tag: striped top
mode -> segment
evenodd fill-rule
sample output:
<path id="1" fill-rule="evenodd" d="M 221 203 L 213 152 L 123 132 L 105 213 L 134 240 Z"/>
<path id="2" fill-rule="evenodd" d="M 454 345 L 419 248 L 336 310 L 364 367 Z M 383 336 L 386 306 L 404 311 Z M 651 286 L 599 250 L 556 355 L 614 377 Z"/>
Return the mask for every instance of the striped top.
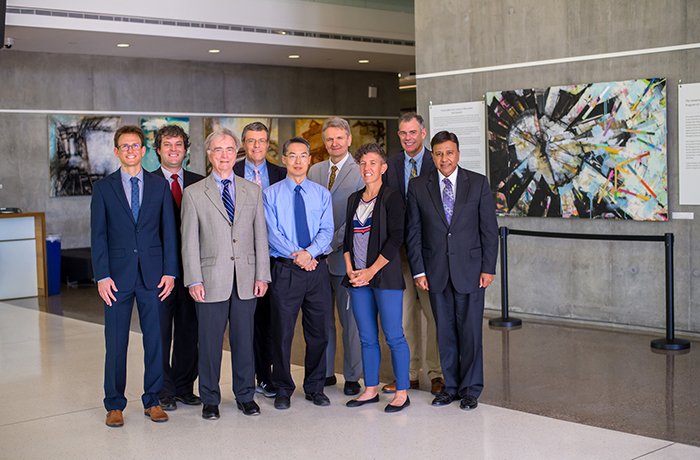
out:
<path id="1" fill-rule="evenodd" d="M 372 217 L 374 206 L 376 202 L 376 197 L 369 201 L 365 201 L 361 198 L 353 219 L 353 252 L 354 264 L 356 269 L 363 269 L 367 268 L 367 252 L 372 222 Z"/>

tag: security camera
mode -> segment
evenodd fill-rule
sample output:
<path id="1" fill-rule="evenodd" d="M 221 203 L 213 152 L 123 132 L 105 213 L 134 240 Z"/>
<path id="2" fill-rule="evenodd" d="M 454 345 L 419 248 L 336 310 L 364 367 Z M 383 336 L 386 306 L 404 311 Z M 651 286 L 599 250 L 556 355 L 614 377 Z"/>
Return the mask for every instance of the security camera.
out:
<path id="1" fill-rule="evenodd" d="M 9 49 L 10 49 L 13 47 L 14 43 L 14 39 L 11 37 L 6 37 L 4 43 L 4 48 Z"/>

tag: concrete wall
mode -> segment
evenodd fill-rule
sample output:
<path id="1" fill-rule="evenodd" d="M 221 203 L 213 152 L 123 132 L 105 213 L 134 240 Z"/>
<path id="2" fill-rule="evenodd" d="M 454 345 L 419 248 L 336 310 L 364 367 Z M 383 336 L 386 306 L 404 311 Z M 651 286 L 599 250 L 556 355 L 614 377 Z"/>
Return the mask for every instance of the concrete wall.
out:
<path id="1" fill-rule="evenodd" d="M 416 21 L 417 74 L 622 51 L 700 42 L 700 2 L 689 0 L 573 0 L 564 2 L 559 0 L 416 0 Z M 664 326 L 664 246 L 660 243 L 598 242 L 533 238 L 514 236 L 509 239 L 510 302 L 512 311 L 609 323 L 660 328 Z M 677 82 L 700 82 L 700 48 L 687 51 L 671 52 L 476 73 L 418 80 L 417 95 L 419 111 L 427 115 L 429 100 L 436 104 L 480 100 L 487 91 L 524 88 L 543 88 L 551 85 L 623 80 L 659 76 L 667 78 L 668 136 L 668 182 L 670 211 L 692 211 L 700 219 L 700 207 L 678 205 Z M 675 234 L 675 279 L 676 325 L 678 330 L 700 332 L 700 222 L 683 220 L 656 223 L 527 218 L 501 218 L 498 223 L 515 229 L 608 234 Z M 500 286 L 499 281 L 487 291 L 487 307 L 500 308 Z"/>
<path id="2" fill-rule="evenodd" d="M 46 110 L 72 110 L 141 112 L 145 115 L 161 112 L 305 115 L 398 116 L 399 100 L 396 74 L 225 64 L 15 52 L 0 52 L 0 109 L 38 110 L 39 113 L 0 113 L 0 205 L 46 212 L 47 232 L 61 234 L 64 248 L 89 246 L 89 197 L 49 198 L 48 128 Z M 192 170 L 204 172 L 203 118 L 191 116 L 190 123 Z M 280 122 L 280 141 L 292 136 L 293 118 Z M 367 87 L 372 84 L 378 87 L 378 99 L 367 99 Z M 399 150 L 400 146 L 395 135 L 389 135 L 389 151 Z M 123 124 L 138 124 L 139 116 L 122 116 Z M 390 134 L 397 131 L 396 120 L 388 123 Z"/>

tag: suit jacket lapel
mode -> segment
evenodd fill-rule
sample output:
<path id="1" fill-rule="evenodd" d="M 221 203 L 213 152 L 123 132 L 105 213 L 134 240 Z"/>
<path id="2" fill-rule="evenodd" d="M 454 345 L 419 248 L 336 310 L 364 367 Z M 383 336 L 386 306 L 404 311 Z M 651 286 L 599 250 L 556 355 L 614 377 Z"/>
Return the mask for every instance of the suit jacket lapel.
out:
<path id="1" fill-rule="evenodd" d="M 213 175 L 210 174 L 205 180 L 205 194 L 213 204 L 217 210 L 221 213 L 222 217 L 228 222 L 228 214 L 224 206 L 219 188 L 214 179 Z M 234 217 L 235 220 L 235 214 Z"/>
<path id="2" fill-rule="evenodd" d="M 248 200 L 248 193 L 247 188 L 243 182 L 246 179 L 243 179 L 238 176 L 234 175 L 235 193 L 235 210 L 243 209 L 242 204 Z M 234 212 L 234 226 L 240 220 L 241 212 Z"/>
<path id="3" fill-rule="evenodd" d="M 144 186 L 140 209 L 143 210 L 149 202 L 156 200 L 156 194 L 154 190 L 153 191 L 154 183 L 153 179 L 149 173 L 144 170 L 143 177 Z M 143 221 L 143 214 L 140 210 L 138 219 L 137 224 Z"/>
<path id="4" fill-rule="evenodd" d="M 452 219 L 452 222 L 455 222 L 457 218 L 459 213 L 464 209 L 470 192 L 470 185 L 466 171 L 459 167 L 458 171 L 456 189 L 461 192 L 455 196 L 455 201 Z"/>
<path id="5" fill-rule="evenodd" d="M 336 178 L 333 185 L 331 189 L 331 194 L 335 193 L 335 192 L 340 186 L 347 176 L 349 175 L 354 163 L 354 158 L 348 158 L 343 168 L 337 173 Z M 325 177 L 329 177 L 328 176 L 327 172 Z M 328 165 L 326 170 L 328 172 Z"/>
<path id="6" fill-rule="evenodd" d="M 398 156 L 399 158 L 395 161 L 395 165 L 394 172 L 396 178 L 396 182 L 398 185 L 403 198 L 405 203 L 406 199 L 405 174 L 405 152 L 402 151 Z"/>
<path id="7" fill-rule="evenodd" d="M 446 227 L 449 227 L 448 223 L 446 219 L 439 186 L 439 176 L 436 172 L 430 175 L 426 185 L 430 196 L 433 203 L 436 209 L 437 214 L 439 215 Z"/>
<path id="8" fill-rule="evenodd" d="M 116 170 L 118 171 L 107 177 L 109 178 L 114 192 L 117 198 L 117 201 L 119 201 L 128 215 L 130 220 L 133 222 L 133 215 L 126 196 L 124 188 L 121 181 L 121 169 Z"/>

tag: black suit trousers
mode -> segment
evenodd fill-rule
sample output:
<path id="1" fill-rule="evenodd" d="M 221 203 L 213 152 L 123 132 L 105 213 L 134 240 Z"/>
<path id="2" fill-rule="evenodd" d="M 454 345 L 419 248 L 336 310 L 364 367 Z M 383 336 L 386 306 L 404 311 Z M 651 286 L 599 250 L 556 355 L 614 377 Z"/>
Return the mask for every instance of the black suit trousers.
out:
<path id="1" fill-rule="evenodd" d="M 254 339 L 255 361 L 255 371 L 258 383 L 264 383 L 271 384 L 272 364 L 272 344 L 273 346 L 270 312 L 270 295 L 269 291 L 262 297 L 257 299 L 257 303 L 254 321 Z"/>
<path id="2" fill-rule="evenodd" d="M 253 343 L 254 317 L 257 299 L 242 300 L 238 297 L 235 279 L 231 297 L 224 302 L 195 303 L 197 312 L 199 337 L 199 389 L 202 402 L 208 405 L 217 405 L 222 401 L 219 384 L 223 349 L 223 340 L 227 322 L 229 326 L 229 338 L 233 379 L 233 393 L 238 402 L 252 402 L 255 391 L 255 375 Z"/>
<path id="3" fill-rule="evenodd" d="M 271 307 L 271 318 L 273 334 L 273 365 L 272 382 L 281 396 L 291 396 L 295 389 L 295 385 L 291 375 L 291 351 L 296 322 L 300 308 L 302 312 L 302 324 L 306 347 L 304 364 L 305 374 L 303 385 L 306 394 L 323 391 L 326 374 L 326 349 L 328 341 L 329 325 L 332 315 L 332 301 L 328 266 L 326 260 L 321 260 L 314 271 L 308 272 L 288 262 L 282 262 L 275 260 L 272 266 L 272 281 L 270 289 Z"/>
<path id="4" fill-rule="evenodd" d="M 173 291 L 160 305 L 160 317 L 162 340 L 164 378 L 163 387 L 160 393 L 160 398 L 189 394 L 193 392 L 193 386 L 198 374 L 198 324 L 194 301 L 180 279 L 176 279 Z M 171 343 L 172 345 L 172 358 L 171 355 Z"/>
<path id="5" fill-rule="evenodd" d="M 462 294 L 456 291 L 449 278 L 445 289 L 439 293 L 430 291 L 429 295 L 432 309 L 435 318 L 440 359 L 445 381 L 445 392 L 462 398 L 466 396 L 479 397 L 484 385 L 483 362 L 482 330 L 485 290 L 479 289 L 468 294 Z"/>

